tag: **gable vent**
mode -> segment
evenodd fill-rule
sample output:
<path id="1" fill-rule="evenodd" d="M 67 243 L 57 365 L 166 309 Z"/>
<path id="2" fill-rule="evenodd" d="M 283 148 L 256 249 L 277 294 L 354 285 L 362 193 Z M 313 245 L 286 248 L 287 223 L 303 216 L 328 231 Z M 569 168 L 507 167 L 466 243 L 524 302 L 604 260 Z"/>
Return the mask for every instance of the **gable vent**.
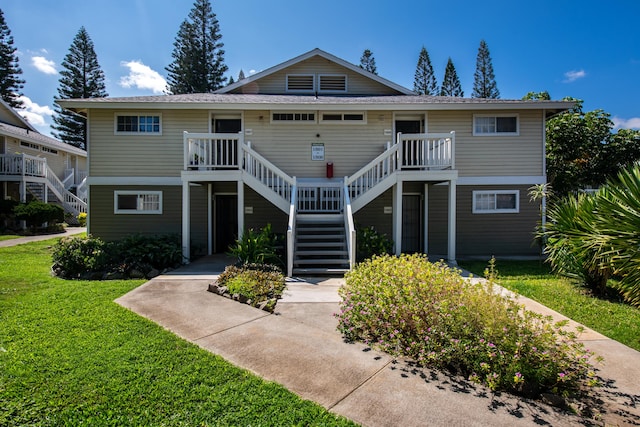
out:
<path id="1" fill-rule="evenodd" d="M 314 91 L 314 75 L 287 75 L 287 91 Z"/>
<path id="2" fill-rule="evenodd" d="M 319 81 L 320 91 L 335 92 L 346 92 L 346 75 L 319 75 Z"/>

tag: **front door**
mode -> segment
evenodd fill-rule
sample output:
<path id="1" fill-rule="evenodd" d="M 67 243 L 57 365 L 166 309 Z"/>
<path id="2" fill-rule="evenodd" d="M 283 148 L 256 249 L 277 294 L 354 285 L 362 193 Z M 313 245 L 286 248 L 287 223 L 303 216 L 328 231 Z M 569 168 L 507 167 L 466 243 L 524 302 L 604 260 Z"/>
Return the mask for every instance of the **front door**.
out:
<path id="1" fill-rule="evenodd" d="M 237 207 L 237 195 L 215 195 L 214 199 L 215 211 L 215 242 L 214 251 L 217 253 L 224 253 L 228 251 L 230 245 L 234 243 L 237 237 L 238 222 Z"/>
<path id="2" fill-rule="evenodd" d="M 402 244 L 401 248 L 403 253 L 413 253 L 422 251 L 422 221 L 421 196 L 418 194 L 404 194 L 402 200 Z"/>

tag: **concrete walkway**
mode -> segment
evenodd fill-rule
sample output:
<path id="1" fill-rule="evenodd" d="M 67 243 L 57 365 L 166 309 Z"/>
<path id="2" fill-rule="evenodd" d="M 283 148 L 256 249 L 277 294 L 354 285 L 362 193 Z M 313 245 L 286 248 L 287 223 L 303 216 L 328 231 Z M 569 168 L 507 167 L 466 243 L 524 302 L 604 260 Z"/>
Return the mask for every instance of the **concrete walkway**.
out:
<path id="1" fill-rule="evenodd" d="M 208 292 L 206 287 L 223 269 L 228 260 L 208 258 L 152 280 L 115 301 L 165 328 L 236 365 L 247 369 L 268 380 L 279 383 L 303 398 L 315 401 L 331 411 L 366 426 L 510 426 L 636 425 L 640 424 L 640 353 L 588 329 L 582 337 L 587 347 L 606 358 L 598 373 L 605 385 L 587 406 L 602 414 L 598 420 L 588 421 L 565 413 L 551 406 L 503 394 L 496 396 L 484 388 L 472 385 L 462 379 L 426 369 L 416 368 L 406 361 L 397 361 L 385 354 L 370 349 L 363 345 L 345 343 L 336 329 L 337 321 L 333 315 L 338 309 L 338 289 L 343 279 L 288 279 L 288 288 L 273 315 Z M 520 299 L 529 309 L 552 315 L 559 320 L 562 316 L 526 298 Z"/>
<path id="2" fill-rule="evenodd" d="M 67 227 L 64 233 L 46 234 L 31 236 L 26 236 L 8 240 L 0 241 L 0 247 L 9 247 L 32 242 L 45 240 L 62 237 L 78 234 L 86 232 L 86 227 Z"/>

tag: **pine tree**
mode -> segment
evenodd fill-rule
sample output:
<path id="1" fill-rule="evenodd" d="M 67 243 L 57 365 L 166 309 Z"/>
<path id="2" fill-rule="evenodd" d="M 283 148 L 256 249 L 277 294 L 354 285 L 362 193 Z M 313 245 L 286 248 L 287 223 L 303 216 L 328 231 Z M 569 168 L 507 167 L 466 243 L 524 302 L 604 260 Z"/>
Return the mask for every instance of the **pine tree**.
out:
<path id="1" fill-rule="evenodd" d="M 166 69 L 168 73 L 168 91 L 174 94 L 197 93 L 205 93 L 212 92 L 222 87 L 226 82 L 224 75 L 228 68 L 224 63 L 224 53 L 219 24 L 209 0 L 196 0 L 187 20 L 182 23 L 175 40 L 172 56 L 175 60 Z"/>
<path id="2" fill-rule="evenodd" d="M 22 73 L 19 63 L 19 59 L 16 53 L 17 49 L 14 45 L 14 40 L 11 35 L 11 31 L 6 23 L 2 10 L 0 8 L 0 97 L 13 108 L 19 108 L 23 106 L 23 102 L 19 99 L 22 94 L 20 91 L 24 86 L 25 80 L 18 78 Z"/>
<path id="3" fill-rule="evenodd" d="M 451 58 L 449 58 L 447 64 L 440 92 L 441 97 L 442 96 L 463 97 L 464 95 L 461 84 Z"/>
<path id="4" fill-rule="evenodd" d="M 238 81 L 245 79 L 245 75 L 242 69 L 241 69 L 238 76 Z"/>
<path id="5" fill-rule="evenodd" d="M 423 46 L 420 52 L 414 78 L 414 91 L 420 95 L 437 95 L 438 91 L 436 79 L 429 55 L 425 47 Z"/>
<path id="6" fill-rule="evenodd" d="M 104 74 L 99 64 L 92 40 L 85 28 L 81 27 L 73 40 L 68 53 L 61 64 L 63 69 L 60 73 L 61 75 L 57 92 L 60 99 L 92 98 L 107 97 Z M 86 148 L 87 134 L 86 119 L 62 108 L 55 104 L 52 129 L 56 131 L 53 135 L 68 144 L 81 148 Z"/>
<path id="7" fill-rule="evenodd" d="M 500 98 L 500 94 L 496 82 L 489 50 L 485 41 L 481 40 L 477 55 L 476 70 L 474 76 L 474 84 L 472 96 L 474 98 L 485 98 L 496 99 Z"/>
<path id="8" fill-rule="evenodd" d="M 377 69 L 374 57 L 370 49 L 366 49 L 363 53 L 360 60 L 360 68 L 377 75 Z"/>

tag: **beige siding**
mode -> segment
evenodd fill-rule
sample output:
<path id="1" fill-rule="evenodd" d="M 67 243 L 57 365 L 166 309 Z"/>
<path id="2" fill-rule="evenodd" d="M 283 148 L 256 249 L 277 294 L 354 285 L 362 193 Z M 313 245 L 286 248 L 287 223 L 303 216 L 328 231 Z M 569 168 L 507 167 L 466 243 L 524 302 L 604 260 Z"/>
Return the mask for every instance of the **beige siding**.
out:
<path id="1" fill-rule="evenodd" d="M 341 177 L 353 174 L 384 151 L 387 141 L 391 141 L 393 137 L 384 135 L 384 129 L 391 129 L 392 121 L 392 112 L 370 112 L 367 116 L 367 124 L 329 124 L 325 123 L 307 124 L 271 124 L 269 111 L 245 112 L 245 129 L 252 129 L 252 135 L 245 138 L 251 142 L 254 149 L 291 176 L 304 177 L 325 177 L 326 162 L 334 162 L 334 177 Z M 323 143 L 325 148 L 325 161 L 311 161 L 311 148 L 313 143 Z"/>
<path id="2" fill-rule="evenodd" d="M 501 175 L 522 176 L 540 176 L 544 174 L 543 167 L 543 136 L 544 124 L 541 111 L 523 111 L 518 111 L 520 131 L 518 136 L 473 136 L 473 111 L 429 111 L 428 116 L 428 132 L 433 133 L 456 132 L 456 168 L 459 172 L 459 176 L 497 176 Z M 482 111 L 482 114 L 514 113 L 507 111 Z"/>
<path id="3" fill-rule="evenodd" d="M 155 186 L 94 186 L 90 186 L 89 233 L 108 241 L 118 240 L 134 234 L 152 235 L 169 234 L 181 234 L 182 202 L 182 186 L 159 187 Z M 163 213 L 159 215 L 140 215 L 114 214 L 114 194 L 115 190 L 157 191 L 161 190 L 163 194 Z M 198 254 L 206 251 L 207 237 L 207 216 L 206 187 L 191 187 L 191 244 Z"/>
<path id="4" fill-rule="evenodd" d="M 457 238 L 456 242 L 458 258 L 473 257 L 484 257 L 488 259 L 493 255 L 498 256 L 531 256 L 539 254 L 539 247 L 534 242 L 534 230 L 540 218 L 539 204 L 529 202 L 527 186 L 457 186 Z M 447 251 L 447 230 L 448 206 L 447 202 L 448 186 L 429 186 L 429 254 L 446 255 Z M 472 214 L 472 191 L 477 190 L 504 190 L 520 190 L 520 212 L 511 214 L 506 213 L 498 214 Z"/>
<path id="5" fill-rule="evenodd" d="M 347 93 L 353 95 L 390 95 L 397 94 L 397 91 L 339 65 L 319 56 L 315 56 L 251 83 L 246 86 L 236 89 L 235 93 L 286 94 L 286 76 L 289 74 L 339 74 L 347 76 Z"/>
<path id="6" fill-rule="evenodd" d="M 42 144 L 32 143 L 39 147 L 38 149 L 22 146 L 19 139 L 10 137 L 6 137 L 6 153 L 11 154 L 18 153 L 22 153 L 33 156 L 47 159 L 47 164 L 60 179 L 64 179 L 64 172 L 66 168 L 66 159 L 70 154 L 56 148 L 55 149 L 59 152 L 55 154 L 41 151 Z"/>
<path id="7" fill-rule="evenodd" d="M 92 110 L 91 115 L 91 122 L 89 146 L 91 176 L 180 176 L 180 172 L 183 168 L 183 132 L 209 132 L 209 112 L 204 110 L 162 110 L 162 135 L 119 135 L 114 133 L 115 113 L 132 113 L 131 111 L 113 110 Z M 145 112 L 135 110 L 135 114 L 144 114 Z"/>

